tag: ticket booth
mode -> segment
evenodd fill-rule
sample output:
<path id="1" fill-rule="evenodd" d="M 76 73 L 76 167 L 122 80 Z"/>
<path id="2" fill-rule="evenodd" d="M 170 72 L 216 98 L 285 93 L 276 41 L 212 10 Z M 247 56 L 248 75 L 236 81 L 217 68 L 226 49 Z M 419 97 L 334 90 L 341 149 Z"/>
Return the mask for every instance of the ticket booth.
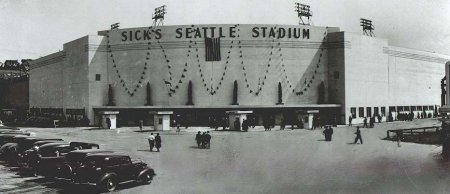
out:
<path id="1" fill-rule="evenodd" d="M 247 114 L 251 114 L 254 112 L 252 111 L 227 111 L 226 113 L 228 114 L 229 122 L 229 129 L 233 131 L 242 131 L 242 123 L 245 118 L 246 121 L 247 117 Z M 235 128 L 235 122 L 238 121 L 240 125 L 239 126 L 241 127 L 237 128 L 239 129 Z"/>
<path id="2" fill-rule="evenodd" d="M 117 116 L 119 113 L 119 111 L 100 111 L 99 113 L 101 116 L 101 124 L 102 128 L 109 129 L 116 129 L 117 127 Z"/>
<path id="3" fill-rule="evenodd" d="M 159 131 L 169 131 L 170 129 L 170 115 L 174 114 L 173 113 L 173 111 L 152 111 L 148 112 L 154 117 L 154 130 Z"/>

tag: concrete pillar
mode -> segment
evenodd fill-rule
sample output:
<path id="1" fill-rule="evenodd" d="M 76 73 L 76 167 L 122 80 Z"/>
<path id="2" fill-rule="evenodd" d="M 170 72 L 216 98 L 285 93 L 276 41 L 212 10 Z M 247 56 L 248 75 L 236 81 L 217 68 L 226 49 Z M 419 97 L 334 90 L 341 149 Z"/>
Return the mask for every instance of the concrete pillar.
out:
<path id="1" fill-rule="evenodd" d="M 108 129 L 116 129 L 117 127 L 117 116 L 119 113 L 119 111 L 100 111 L 99 113 L 101 116 L 101 124 L 102 128 Z M 111 121 L 110 122 L 110 124 L 109 128 L 108 128 L 108 124 L 107 120 Z"/>
<path id="2" fill-rule="evenodd" d="M 244 119 L 247 119 L 247 114 L 250 114 L 254 112 L 252 111 L 227 111 L 226 113 L 228 114 L 229 122 L 229 129 L 235 131 L 242 131 L 242 127 L 242 123 Z M 235 128 L 234 124 L 237 118 L 239 121 L 241 127 L 238 129 Z"/>
<path id="3" fill-rule="evenodd" d="M 150 111 L 149 113 L 154 117 L 153 121 L 154 126 L 154 130 L 159 131 L 169 131 L 170 129 L 170 115 L 174 114 L 173 113 L 173 111 Z"/>

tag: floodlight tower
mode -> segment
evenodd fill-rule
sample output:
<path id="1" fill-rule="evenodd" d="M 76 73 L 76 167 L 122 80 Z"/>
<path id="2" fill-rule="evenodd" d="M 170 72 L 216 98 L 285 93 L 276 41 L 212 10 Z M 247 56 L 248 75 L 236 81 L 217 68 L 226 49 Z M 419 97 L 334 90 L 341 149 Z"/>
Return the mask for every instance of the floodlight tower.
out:
<path id="1" fill-rule="evenodd" d="M 371 36 L 375 36 L 373 31 L 374 29 L 374 25 L 373 27 L 372 21 L 367 19 L 361 18 L 360 21 L 360 26 L 362 26 L 364 35 Z"/>
<path id="2" fill-rule="evenodd" d="M 111 30 L 119 29 L 119 24 L 121 23 L 113 23 L 115 24 L 111 24 Z"/>
<path id="3" fill-rule="evenodd" d="M 166 5 L 165 5 L 155 8 L 155 11 L 153 15 L 152 16 L 153 22 L 152 26 L 157 26 L 162 25 L 160 26 L 164 25 L 164 16 L 167 12 L 166 9 Z"/>
<path id="4" fill-rule="evenodd" d="M 311 22 L 312 15 L 312 11 L 310 10 L 310 6 L 305 4 L 295 3 L 295 11 L 297 12 L 299 19 L 299 24 L 302 25 L 311 25 L 312 21 Z"/>

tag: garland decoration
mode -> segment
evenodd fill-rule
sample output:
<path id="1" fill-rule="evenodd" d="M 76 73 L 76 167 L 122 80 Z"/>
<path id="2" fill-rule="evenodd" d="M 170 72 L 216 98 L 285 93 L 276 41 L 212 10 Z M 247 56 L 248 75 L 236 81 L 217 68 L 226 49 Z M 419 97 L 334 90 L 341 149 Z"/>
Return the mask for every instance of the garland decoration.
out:
<path id="1" fill-rule="evenodd" d="M 107 31 L 106 38 L 107 36 L 107 53 L 109 53 L 109 57 L 111 58 L 113 65 L 113 71 L 115 71 L 118 78 L 119 78 L 121 86 L 124 88 L 125 92 L 127 92 L 132 98 L 138 89 L 142 87 L 143 80 L 149 65 L 150 55 L 150 50 L 151 42 L 148 42 L 148 48 L 147 46 L 146 56 L 143 69 L 139 75 L 137 76 L 141 75 L 140 76 L 138 80 L 138 83 L 133 87 L 128 86 L 122 76 L 119 69 L 114 57 L 114 53 L 112 51 L 112 47 L 110 43 L 110 31 Z"/>
<path id="2" fill-rule="evenodd" d="M 206 79 L 201 67 L 199 56 L 198 48 L 196 46 L 195 51 L 196 59 L 198 68 L 200 75 L 200 80 L 201 78 L 203 88 L 211 95 L 215 95 L 219 91 L 221 87 L 227 72 L 228 66 L 230 63 L 230 58 L 231 52 L 233 48 L 234 40 L 231 40 L 230 45 L 228 50 L 223 72 L 216 87 L 214 88 L 213 84 L 212 75 L 211 77 L 209 87 L 206 81 Z M 197 45 L 197 43 L 195 40 L 194 44 Z M 239 25 L 235 25 L 236 28 Z M 238 29 L 238 33 L 240 31 L 240 29 Z M 238 35 L 238 37 L 240 37 L 239 34 Z"/>
<path id="3" fill-rule="evenodd" d="M 274 54 L 274 42 L 275 40 L 273 38 L 272 43 L 271 50 L 269 54 L 268 62 L 267 63 L 266 68 L 263 75 L 265 75 L 258 78 L 258 82 L 256 88 L 251 89 L 248 81 L 246 68 L 244 62 L 243 58 L 244 59 L 242 50 L 241 41 L 238 41 L 239 53 L 240 53 L 239 57 L 241 62 L 244 78 L 244 79 L 246 86 L 246 87 L 251 95 L 252 93 L 257 96 L 258 96 L 262 90 L 269 73 L 269 68 L 271 67 L 273 52 Z M 261 80 L 262 78 L 262 82 Z"/>
<path id="4" fill-rule="evenodd" d="M 303 84 L 298 92 L 296 92 L 296 95 L 299 96 L 306 94 L 312 85 L 313 81 L 314 81 L 319 68 L 321 64 L 322 56 L 323 56 L 324 48 L 322 47 L 320 47 L 319 59 L 318 60 L 313 72 L 311 77 L 308 82 L 306 77 Z M 322 34 L 324 35 L 322 43 L 323 42 L 327 41 L 326 40 L 328 30 L 327 30 Z M 328 27 L 325 28 L 328 29 Z"/>

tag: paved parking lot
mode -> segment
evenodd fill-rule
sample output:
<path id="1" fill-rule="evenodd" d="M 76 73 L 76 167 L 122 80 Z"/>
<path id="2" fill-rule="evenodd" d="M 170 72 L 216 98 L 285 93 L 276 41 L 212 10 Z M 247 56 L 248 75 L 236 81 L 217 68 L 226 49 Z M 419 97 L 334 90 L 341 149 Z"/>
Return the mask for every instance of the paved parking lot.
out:
<path id="1" fill-rule="evenodd" d="M 42 137 L 58 137 L 70 141 L 85 141 L 98 143 L 102 148 L 116 150 L 130 154 L 134 158 L 139 158 L 154 168 L 157 174 L 152 184 L 142 186 L 131 183 L 122 185 L 116 193 L 220 193 L 420 193 L 450 193 L 449 180 L 450 167 L 441 161 L 439 155 L 440 147 L 432 145 L 422 145 L 404 142 L 400 148 L 396 143 L 382 140 L 387 129 L 439 125 L 437 119 L 429 119 L 408 122 L 381 123 L 372 129 L 362 129 L 364 144 L 360 145 L 349 144 L 354 140 L 355 128 L 345 127 L 334 128 L 333 142 L 325 142 L 320 130 L 292 130 L 278 131 L 278 127 L 269 133 L 259 129 L 248 133 L 234 132 L 212 131 L 212 142 L 211 149 L 197 149 L 194 139 L 197 130 L 209 130 L 205 128 L 191 128 L 178 134 L 174 131 L 161 133 L 163 143 L 161 153 L 150 152 L 146 138 L 151 132 L 137 132 L 137 128 L 133 127 L 114 130 L 89 130 L 85 128 L 26 129 Z M 91 193 L 95 191 L 93 187 L 85 185 L 74 185 L 61 181 L 55 181 L 32 177 L 22 174 L 20 170 L 0 165 L 0 193 Z"/>

